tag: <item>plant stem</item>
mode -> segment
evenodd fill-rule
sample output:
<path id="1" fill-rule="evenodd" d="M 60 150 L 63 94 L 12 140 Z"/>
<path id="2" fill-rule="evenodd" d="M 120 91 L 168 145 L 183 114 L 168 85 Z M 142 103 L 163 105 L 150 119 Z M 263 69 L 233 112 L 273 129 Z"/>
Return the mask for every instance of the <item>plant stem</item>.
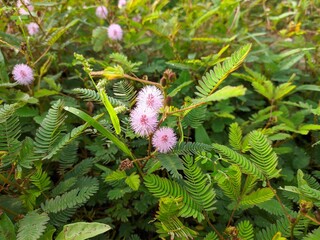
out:
<path id="1" fill-rule="evenodd" d="M 272 190 L 275 195 L 276 198 L 284 212 L 289 222 L 291 223 L 291 217 L 285 208 L 281 200 L 277 194 L 276 191 L 271 185 L 269 180 L 267 180 L 267 183 L 268 187 Z"/>
<path id="2" fill-rule="evenodd" d="M 211 222 L 207 214 L 208 213 L 204 213 L 205 218 L 210 227 L 215 231 L 218 236 L 220 240 L 224 240 L 224 238 L 220 233 L 214 226 Z"/>

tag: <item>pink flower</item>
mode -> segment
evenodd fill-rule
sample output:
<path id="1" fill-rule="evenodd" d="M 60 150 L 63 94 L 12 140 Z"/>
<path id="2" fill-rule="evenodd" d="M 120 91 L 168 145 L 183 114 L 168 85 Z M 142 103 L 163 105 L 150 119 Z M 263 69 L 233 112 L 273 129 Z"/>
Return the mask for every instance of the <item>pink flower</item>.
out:
<path id="1" fill-rule="evenodd" d="M 21 85 L 28 85 L 32 83 L 34 79 L 33 72 L 33 70 L 28 65 L 24 64 L 16 64 L 12 72 L 14 80 Z"/>
<path id="2" fill-rule="evenodd" d="M 136 132 L 135 133 L 141 136 L 147 136 L 154 132 L 157 126 L 158 122 L 158 114 L 154 111 L 150 109 L 145 109 L 137 107 L 131 111 L 130 117 L 130 121 L 132 129 Z"/>
<path id="3" fill-rule="evenodd" d="M 123 32 L 121 26 L 117 24 L 111 24 L 108 28 L 108 35 L 110 39 L 115 40 L 121 40 L 123 36 Z"/>
<path id="4" fill-rule="evenodd" d="M 29 10 L 31 13 L 34 9 L 34 8 L 30 2 L 30 0 L 18 0 L 17 3 L 17 7 L 19 11 L 20 14 L 23 15 L 29 15 Z M 26 6 L 28 10 L 26 10 L 25 6 Z"/>
<path id="5" fill-rule="evenodd" d="M 108 11 L 106 7 L 104 6 L 99 6 L 96 8 L 96 12 L 95 12 L 97 17 L 101 19 L 106 19 L 108 14 Z"/>
<path id="6" fill-rule="evenodd" d="M 162 93 L 157 87 L 148 85 L 142 88 L 137 97 L 137 104 L 140 108 L 140 106 L 143 108 L 149 108 L 155 111 L 159 111 L 160 108 L 163 107 L 163 103 L 164 97 Z"/>
<path id="7" fill-rule="evenodd" d="M 162 153 L 166 153 L 170 151 L 175 145 L 177 141 L 176 135 L 175 134 L 172 128 L 166 127 L 161 127 L 163 128 L 159 128 L 154 134 L 152 139 L 152 143 L 155 148 L 160 152 Z"/>
<path id="8" fill-rule="evenodd" d="M 39 25 L 34 22 L 31 22 L 31 23 L 27 25 L 27 30 L 28 28 L 29 35 L 34 35 L 38 33 L 39 29 Z"/>
<path id="9" fill-rule="evenodd" d="M 141 15 L 137 15 L 133 17 L 132 20 L 136 22 L 140 22 L 141 20 Z"/>
<path id="10" fill-rule="evenodd" d="M 118 2 L 118 6 L 120 9 L 124 7 L 126 4 L 126 0 L 119 0 Z"/>

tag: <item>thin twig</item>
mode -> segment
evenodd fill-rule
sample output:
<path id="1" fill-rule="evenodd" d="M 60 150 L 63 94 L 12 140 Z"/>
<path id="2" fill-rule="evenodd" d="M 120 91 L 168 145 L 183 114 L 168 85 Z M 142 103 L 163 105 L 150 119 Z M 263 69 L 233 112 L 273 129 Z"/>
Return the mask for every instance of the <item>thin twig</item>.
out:
<path id="1" fill-rule="evenodd" d="M 214 226 L 211 222 L 207 214 L 208 213 L 204 213 L 205 218 L 210 227 L 215 231 L 218 236 L 220 240 L 224 240 L 224 238 L 220 233 Z"/>
<path id="2" fill-rule="evenodd" d="M 276 191 L 271 185 L 269 180 L 267 180 L 267 184 L 270 189 L 272 190 L 275 195 L 276 198 L 284 212 L 289 222 L 291 223 L 291 217 L 290 215 L 285 208 L 281 200 L 277 194 Z"/>
<path id="3" fill-rule="evenodd" d="M 307 214 L 303 214 L 303 216 L 309 219 L 315 223 L 319 225 L 320 225 L 320 221 L 319 221 L 316 219 Z"/>

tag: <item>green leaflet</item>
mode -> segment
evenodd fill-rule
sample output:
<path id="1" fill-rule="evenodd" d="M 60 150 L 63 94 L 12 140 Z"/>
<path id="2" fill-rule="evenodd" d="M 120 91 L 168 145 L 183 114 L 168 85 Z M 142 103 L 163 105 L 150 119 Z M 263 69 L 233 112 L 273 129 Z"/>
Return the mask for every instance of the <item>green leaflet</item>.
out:
<path id="1" fill-rule="evenodd" d="M 194 237 L 198 233 L 187 227 L 179 220 L 178 215 L 179 217 L 179 212 L 183 205 L 181 198 L 166 197 L 159 200 L 159 211 L 157 211 L 156 220 L 159 220 L 155 224 L 157 228 L 157 233 L 159 233 L 159 237 L 163 237 L 162 238 L 170 236 L 172 237 L 176 237 L 179 239 L 193 239 L 193 235 Z"/>
<path id="2" fill-rule="evenodd" d="M 121 130 L 120 126 L 120 122 L 116 112 L 109 100 L 107 95 L 104 89 L 99 89 L 99 94 L 103 103 L 107 110 L 110 116 L 110 118 L 117 134 L 120 134 Z"/>
<path id="3" fill-rule="evenodd" d="M 126 154 L 132 158 L 133 158 L 133 156 L 126 144 L 121 141 L 114 135 L 93 118 L 84 112 L 78 109 L 71 107 L 66 107 L 68 106 L 64 107 L 65 110 L 74 114 L 82 119 L 99 131 L 102 135 L 106 137 L 110 140 L 116 145 Z"/>
<path id="4" fill-rule="evenodd" d="M 253 226 L 252 225 L 248 220 L 244 220 L 237 224 L 237 228 L 239 231 L 239 235 L 240 239 L 249 240 L 253 240 L 254 238 Z"/>
<path id="5" fill-rule="evenodd" d="M 57 240 L 84 240 L 98 235 L 110 230 L 111 228 L 109 225 L 101 223 L 94 222 L 90 223 L 82 222 L 76 222 L 78 223 L 69 224 L 64 226 L 62 231 L 59 234 L 56 239 Z"/>
<path id="6" fill-rule="evenodd" d="M 254 205 L 265 202 L 273 198 L 274 194 L 275 195 L 273 191 L 269 188 L 261 188 L 263 189 L 259 189 L 253 192 L 248 195 L 246 195 L 241 199 L 240 204 L 241 207 L 251 207 Z"/>
<path id="7" fill-rule="evenodd" d="M 140 179 L 139 175 L 137 175 L 134 171 L 131 175 L 126 178 L 125 182 L 132 190 L 137 191 L 139 189 L 140 183 Z"/>
<path id="8" fill-rule="evenodd" d="M 194 161 L 192 157 L 186 156 L 184 159 L 184 163 L 185 167 L 183 171 L 185 175 L 183 182 L 179 181 L 175 181 L 160 177 L 154 174 L 150 174 L 144 177 L 144 182 L 149 191 L 156 197 L 160 198 L 169 197 L 177 198 L 182 197 L 182 202 L 183 204 L 180 210 L 179 216 L 185 217 L 189 217 L 191 216 L 201 222 L 204 218 L 202 211 L 211 211 L 216 208 L 214 207 L 215 201 L 215 192 L 211 183 L 207 175 L 203 173 L 200 167 Z"/>
<path id="9" fill-rule="evenodd" d="M 15 229 L 13 224 L 8 216 L 4 213 L 2 213 L 2 215 L 0 217 L 0 239 L 6 239 L 15 240 L 16 238 Z"/>
<path id="10" fill-rule="evenodd" d="M 259 131 L 254 130 L 248 135 L 249 139 L 249 143 L 252 148 L 250 149 L 251 157 L 252 162 L 263 172 L 266 177 L 270 179 L 278 175 L 280 170 L 276 169 L 276 168 L 278 164 L 278 159 L 277 155 L 276 155 L 266 137 Z"/>
<path id="11" fill-rule="evenodd" d="M 242 85 L 240 86 L 235 86 L 237 87 L 229 86 L 223 87 L 223 88 L 206 97 L 202 98 L 199 98 L 192 100 L 193 104 L 204 103 L 215 101 L 219 101 L 224 100 L 229 98 L 242 96 L 245 94 L 246 88 L 245 89 Z"/>
<path id="12" fill-rule="evenodd" d="M 35 211 L 32 211 L 27 214 L 23 219 L 19 221 L 19 225 L 17 237 L 17 240 L 35 240 L 39 239 L 46 228 L 46 225 L 49 220 L 47 213 L 42 213 L 40 214 Z"/>
<path id="13" fill-rule="evenodd" d="M 196 93 L 200 98 L 204 98 L 210 96 L 230 74 L 238 68 L 239 68 L 241 64 L 244 60 L 248 54 L 251 48 L 251 44 L 247 44 L 234 53 L 227 59 L 221 64 L 220 63 L 215 66 L 214 69 L 209 72 L 206 73 L 199 82 L 199 86 L 196 86 L 197 91 Z"/>

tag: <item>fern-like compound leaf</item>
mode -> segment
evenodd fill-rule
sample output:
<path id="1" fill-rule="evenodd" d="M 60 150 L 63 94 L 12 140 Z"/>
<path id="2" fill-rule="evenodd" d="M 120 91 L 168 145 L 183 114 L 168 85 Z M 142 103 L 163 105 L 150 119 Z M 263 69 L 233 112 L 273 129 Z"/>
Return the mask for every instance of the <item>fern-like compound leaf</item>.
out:
<path id="1" fill-rule="evenodd" d="M 194 162 L 193 158 L 189 156 L 185 156 L 184 161 L 185 168 L 184 173 L 186 177 L 186 187 L 185 187 L 187 191 L 190 195 L 193 200 L 206 211 L 211 211 L 214 209 L 215 197 L 215 192 L 212 185 L 210 181 L 210 177 L 202 173 L 201 168 Z"/>
<path id="2" fill-rule="evenodd" d="M 219 240 L 219 239 L 218 235 L 214 232 L 210 232 L 205 236 L 204 240 Z"/>
<path id="3" fill-rule="evenodd" d="M 21 107 L 21 104 L 15 103 L 13 104 L 5 104 L 0 106 L 0 123 L 4 123 L 8 118 L 14 114 L 17 109 Z"/>
<path id="4" fill-rule="evenodd" d="M 207 97 L 208 96 L 212 94 L 218 87 L 228 76 L 231 72 L 235 71 L 241 64 L 249 53 L 251 46 L 251 44 L 247 44 L 235 52 L 226 60 L 221 64 L 220 63 L 215 66 L 213 70 L 211 70 L 205 74 L 199 82 L 199 86 L 196 86 L 197 91 L 196 94 L 197 95 L 201 98 Z"/>
<path id="5" fill-rule="evenodd" d="M 261 180 L 264 180 L 265 178 L 262 171 L 246 157 L 244 155 L 240 154 L 233 150 L 223 145 L 217 144 L 212 144 L 215 151 L 222 155 L 224 157 L 231 163 L 238 165 L 244 173 L 255 176 L 256 177 Z"/>
<path id="6" fill-rule="evenodd" d="M 200 221 L 205 218 L 201 212 L 201 208 L 189 195 L 186 190 L 183 189 L 178 183 L 165 178 L 162 178 L 153 174 L 149 175 L 145 176 L 144 181 L 145 184 L 148 189 L 154 196 L 158 198 L 171 197 L 177 198 L 182 197 L 183 199 L 183 206 L 180 211 L 180 216 L 185 217 L 192 217 L 196 218 Z"/>
<path id="7" fill-rule="evenodd" d="M 239 232 L 239 235 L 240 239 L 247 240 L 253 240 L 254 238 L 253 226 L 252 225 L 248 220 L 244 220 L 237 224 L 237 228 Z"/>
<path id="8" fill-rule="evenodd" d="M 240 204 L 241 207 L 248 207 L 256 205 L 260 203 L 265 202 L 273 198 L 274 194 L 275 195 L 273 191 L 269 188 L 262 188 L 253 192 L 248 195 L 246 195 L 241 199 Z"/>
<path id="9" fill-rule="evenodd" d="M 319 240 L 320 238 L 320 227 L 318 227 L 318 228 L 313 231 L 313 232 L 308 234 L 308 235 L 303 238 L 303 240 Z"/>
<path id="10" fill-rule="evenodd" d="M 290 223 L 287 218 L 288 217 L 284 217 L 279 219 L 275 222 L 275 223 L 268 226 L 266 228 L 259 231 L 255 234 L 255 239 L 264 240 L 268 240 L 272 239 L 274 235 L 278 232 L 280 232 L 283 237 L 290 237 L 291 234 L 290 229 Z M 305 226 L 306 222 L 301 220 L 300 220 L 293 230 L 293 235 L 298 238 L 295 239 L 301 239 L 301 236 L 302 232 L 305 228 Z"/>
<path id="11" fill-rule="evenodd" d="M 179 217 L 179 212 L 183 205 L 180 198 L 165 197 L 167 198 L 160 198 L 159 203 L 159 211 L 157 211 L 156 219 L 160 222 L 155 223 L 159 237 L 163 238 L 169 236 L 172 238 L 185 239 L 193 239 L 193 235 L 194 237 L 198 233 L 183 225 L 183 223 L 179 220 L 178 215 Z"/>
<path id="12" fill-rule="evenodd" d="M 229 142 L 233 149 L 239 151 L 242 149 L 242 131 L 238 123 L 232 123 L 229 128 Z"/>
<path id="13" fill-rule="evenodd" d="M 46 228 L 46 225 L 49 220 L 47 213 L 43 213 L 39 214 L 38 212 L 34 211 L 27 213 L 24 218 L 19 221 L 18 228 L 17 240 L 35 240 L 39 239 L 42 235 Z"/>
<path id="14" fill-rule="evenodd" d="M 47 190 L 50 189 L 51 181 L 47 173 L 48 172 L 43 171 L 40 169 L 31 176 L 30 179 L 33 185 L 34 185 L 42 192 Z"/>
<path id="15" fill-rule="evenodd" d="M 101 102 L 101 99 L 99 95 L 95 90 L 84 88 L 74 88 L 76 89 L 72 89 L 72 93 L 73 93 L 77 94 L 80 98 L 85 100 L 86 101 Z"/>
<path id="16" fill-rule="evenodd" d="M 61 127 L 63 124 L 65 119 L 65 115 L 62 113 L 63 109 L 63 104 L 61 101 L 57 101 L 49 110 L 46 116 L 43 120 L 40 127 L 37 131 L 36 133 L 35 144 L 35 153 L 42 157 L 43 159 L 48 154 L 53 147 L 55 143 L 60 135 L 61 131 Z"/>
<path id="17" fill-rule="evenodd" d="M 193 155 L 201 153 L 203 151 L 207 151 L 207 152 L 211 151 L 213 147 L 211 145 L 203 143 L 193 142 L 181 142 L 181 143 L 176 145 L 176 146 L 173 150 L 173 152 L 179 155 Z"/>
<path id="18" fill-rule="evenodd" d="M 173 177 L 178 179 L 183 177 L 182 176 L 178 171 L 179 170 L 183 170 L 184 168 L 182 161 L 176 154 L 161 154 L 157 155 L 157 160 L 158 158 L 163 168 L 165 168 L 172 176 Z"/>
<path id="19" fill-rule="evenodd" d="M 251 158 L 254 163 L 263 173 L 266 177 L 270 179 L 277 176 L 279 172 L 276 167 L 277 167 L 278 163 L 278 158 L 267 139 L 260 131 L 252 131 L 249 135 L 249 143 L 252 148 L 250 149 L 251 157 Z"/>
<path id="20" fill-rule="evenodd" d="M 143 63 L 141 62 L 136 62 L 134 63 L 129 60 L 128 60 L 127 56 L 124 55 L 120 53 L 113 53 L 109 55 L 110 59 L 111 59 L 116 63 L 120 64 L 124 69 L 126 72 L 133 73 L 138 71 L 138 67 Z"/>
<path id="21" fill-rule="evenodd" d="M 130 106 L 132 105 L 134 100 L 136 96 L 136 92 L 131 82 L 130 81 L 122 80 L 123 81 L 116 82 L 113 86 L 113 90 L 115 97 L 125 104 L 125 105 Z"/>
<path id="22" fill-rule="evenodd" d="M 242 175 L 239 167 L 235 165 L 231 165 L 226 171 L 222 172 L 217 172 L 215 179 L 216 180 L 219 187 L 223 190 L 224 194 L 232 200 L 236 201 L 238 200 L 240 196 L 241 186 L 241 177 Z"/>
<path id="23" fill-rule="evenodd" d="M 4 155 L 1 162 L 1 167 L 4 167 L 13 162 L 16 161 L 19 156 L 20 153 L 21 143 L 19 140 L 20 134 L 21 136 L 21 131 L 19 119 L 17 116 L 13 115 L 9 117 L 8 117 L 6 121 L 1 123 L 0 124 L 0 150 L 3 155 L 4 153 Z"/>
<path id="24" fill-rule="evenodd" d="M 97 179 L 95 178 L 88 178 L 88 177 L 82 182 L 81 186 L 77 187 L 75 186 L 76 188 L 67 192 L 60 196 L 58 196 L 52 199 L 46 200 L 46 202 L 41 204 L 41 206 L 42 210 L 48 213 L 57 213 L 66 209 L 71 208 L 78 207 L 86 203 L 92 195 L 93 195 L 97 192 L 99 188 L 99 184 Z"/>
<path id="25" fill-rule="evenodd" d="M 194 129 L 200 126 L 202 126 L 203 121 L 204 122 L 206 115 L 206 106 L 201 106 L 199 107 L 194 109 L 188 112 L 186 116 L 183 119 L 182 124 L 185 128 L 188 127 L 194 128 Z"/>

